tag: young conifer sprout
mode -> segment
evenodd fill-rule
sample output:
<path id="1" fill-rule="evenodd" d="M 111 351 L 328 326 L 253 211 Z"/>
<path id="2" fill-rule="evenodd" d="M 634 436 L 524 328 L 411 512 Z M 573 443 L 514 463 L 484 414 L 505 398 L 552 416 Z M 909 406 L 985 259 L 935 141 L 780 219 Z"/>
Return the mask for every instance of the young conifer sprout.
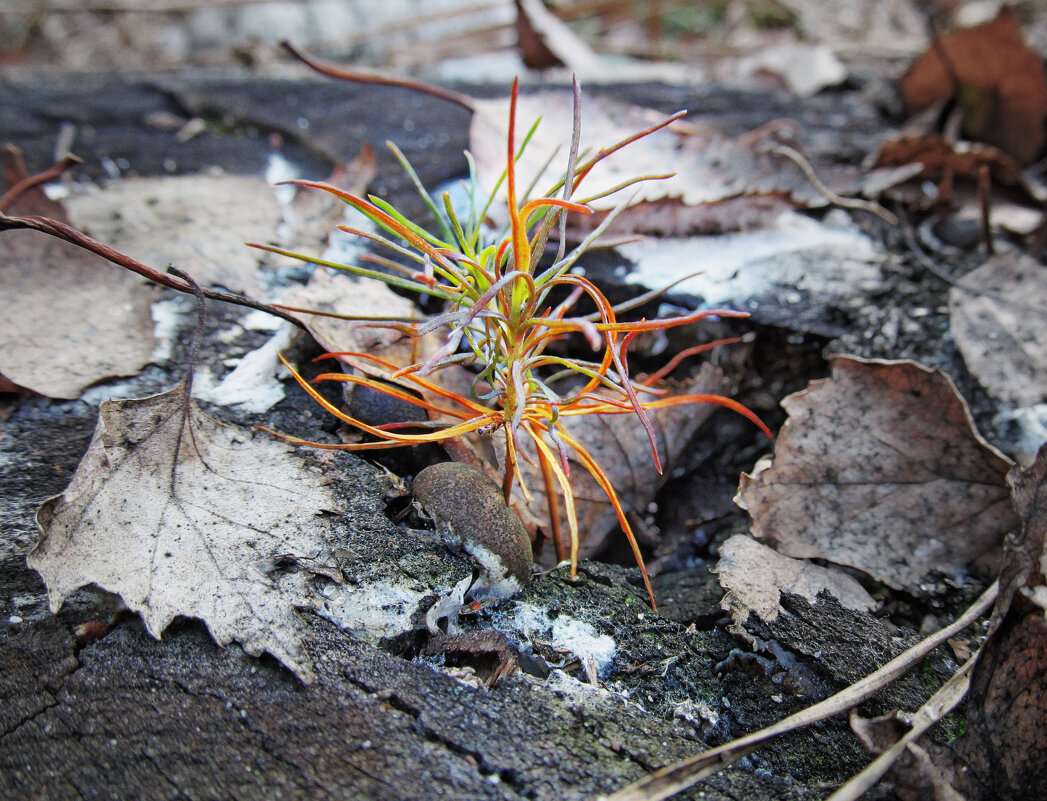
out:
<path id="1" fill-rule="evenodd" d="M 393 273 L 334 263 L 262 244 L 255 247 L 366 277 L 442 300 L 445 312 L 426 320 L 365 318 L 368 323 L 419 337 L 441 328 L 448 332 L 442 346 L 422 362 L 401 366 L 364 352 L 329 353 L 322 357 L 351 360 L 358 373 L 330 372 L 315 378 L 365 386 L 425 409 L 433 422 L 419 433 L 417 424 L 368 425 L 332 405 L 285 361 L 300 385 L 333 416 L 373 437 L 374 441 L 325 445 L 279 434 L 292 443 L 321 448 L 358 451 L 438 442 L 475 433 L 501 437 L 505 455 L 502 488 L 507 504 L 516 486 L 527 500 L 532 498 L 520 471 L 520 459 L 535 463 L 543 481 L 553 539 L 560 560 L 569 559 L 572 578 L 576 574 L 580 537 L 570 476 L 572 459 L 592 475 L 611 503 L 640 569 L 653 608 L 656 603 L 638 543 L 613 485 L 584 444 L 569 433 L 562 421 L 580 415 L 634 415 L 647 433 L 656 469 L 662 470 L 649 410 L 691 403 L 715 403 L 745 416 L 771 438 L 769 429 L 747 407 L 720 395 L 668 395 L 654 386 L 680 359 L 640 382 L 629 377 L 627 349 L 637 334 L 691 324 L 706 317 L 746 317 L 745 312 L 710 310 L 651 320 L 620 322 L 617 314 L 639 306 L 666 291 L 669 286 L 615 307 L 590 280 L 569 270 L 632 201 L 627 196 L 577 247 L 566 251 L 566 213 L 591 214 L 589 202 L 639 183 L 668 176 L 646 176 L 626 182 L 608 192 L 578 200 L 579 187 L 597 164 L 620 149 L 671 124 L 685 112 L 680 112 L 584 159 L 579 153 L 580 93 L 575 83 L 575 123 L 566 173 L 547 193 L 533 198 L 518 183 L 516 162 L 536 129 L 537 121 L 516 148 L 517 81 L 511 92 L 505 172 L 484 200 L 478 196 L 475 165 L 470 156 L 470 209 L 462 218 L 447 196 L 432 198 L 401 151 L 390 145 L 438 222 L 439 232 L 427 231 L 378 197 L 360 197 L 324 183 L 298 180 L 292 183 L 329 192 L 360 212 L 385 233 L 368 233 L 342 225 L 343 230 L 370 239 L 415 265 L 410 268 L 390 259 L 378 259 Z M 587 361 L 547 352 L 551 342 L 579 332 L 598 355 Z M 440 369 L 459 364 L 476 371 L 470 398 L 440 385 Z M 485 222 L 503 181 L 507 190 L 508 229 L 492 234 Z M 552 265 L 539 267 L 550 235 L 558 229 L 559 249 Z M 571 316 L 571 309 L 585 296 L 596 306 L 596 314 Z M 725 340 L 687 350 L 687 354 L 722 344 Z M 564 546 L 561 532 L 565 516 L 569 547 Z"/>

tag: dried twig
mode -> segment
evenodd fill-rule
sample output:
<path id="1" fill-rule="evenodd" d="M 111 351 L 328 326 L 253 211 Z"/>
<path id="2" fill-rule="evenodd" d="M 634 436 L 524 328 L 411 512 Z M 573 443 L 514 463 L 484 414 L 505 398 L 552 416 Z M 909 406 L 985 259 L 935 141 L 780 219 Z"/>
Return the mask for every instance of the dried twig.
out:
<path id="1" fill-rule="evenodd" d="M 826 719 L 849 709 L 864 701 L 915 666 L 932 650 L 975 621 L 992 605 L 999 593 L 999 582 L 995 581 L 955 622 L 916 644 L 869 675 L 832 696 L 761 730 L 688 758 L 658 771 L 606 797 L 604 801 L 660 801 L 686 789 L 741 758 L 763 743 L 780 735 Z"/>
<path id="2" fill-rule="evenodd" d="M 21 229 L 38 231 L 70 243 L 98 255 L 112 263 L 134 272 L 159 285 L 189 294 L 195 294 L 191 284 L 160 272 L 106 245 L 65 223 L 47 217 L 35 215 L 23 216 L 11 216 L 0 212 L 0 231 Z M 277 308 L 238 294 L 203 288 L 202 293 L 206 298 L 263 311 L 285 320 L 304 330 L 304 324 L 294 316 Z"/>
<path id="3" fill-rule="evenodd" d="M 797 150 L 787 145 L 781 144 L 771 144 L 766 146 L 767 151 L 789 158 L 799 167 L 813 187 L 829 202 L 840 207 L 864 211 L 878 217 L 893 226 L 898 224 L 898 217 L 877 203 L 857 198 L 850 198 L 839 195 L 827 187 L 816 174 L 807 159 Z"/>

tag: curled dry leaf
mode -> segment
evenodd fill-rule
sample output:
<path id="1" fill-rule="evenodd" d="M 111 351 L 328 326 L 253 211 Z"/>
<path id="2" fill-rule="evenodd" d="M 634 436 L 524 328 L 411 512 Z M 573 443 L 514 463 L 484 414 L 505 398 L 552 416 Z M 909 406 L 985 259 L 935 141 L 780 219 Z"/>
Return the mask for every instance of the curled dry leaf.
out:
<path id="1" fill-rule="evenodd" d="M 331 549 L 320 512 L 339 508 L 332 491 L 321 475 L 309 471 L 288 446 L 267 436 L 215 422 L 186 399 L 185 383 L 171 391 L 145 399 L 103 402 L 92 443 L 64 493 L 45 502 L 38 515 L 41 539 L 26 561 L 46 582 L 52 608 L 55 612 L 70 593 L 89 583 L 120 595 L 129 608 L 141 614 L 148 631 L 158 638 L 176 615 L 202 619 L 219 645 L 237 641 L 253 656 L 268 651 L 308 683 L 313 677 L 312 665 L 304 647 L 305 628 L 294 610 L 311 605 L 310 578 L 319 573 L 338 578 L 321 566 Z"/>
<path id="2" fill-rule="evenodd" d="M 1015 507 L 1022 520 L 1022 527 L 1005 542 L 1005 564 L 1001 577 L 1001 590 L 1002 606 L 1009 604 L 1014 592 L 1019 590 L 1037 605 L 1047 612 L 1047 443 L 1040 450 L 1035 461 L 1028 469 L 1014 468 L 1009 476 Z"/>
<path id="3" fill-rule="evenodd" d="M 910 362 L 865 361 L 841 356 L 832 358 L 832 378 L 817 381 L 781 402 L 790 416 L 779 437 L 774 457 L 761 458 L 751 475 L 743 474 L 736 501 L 752 515 L 754 536 L 775 540 L 781 553 L 798 558 L 820 558 L 859 569 L 896 588 L 918 593 L 921 580 L 933 571 L 958 576 L 973 568 L 993 572 L 1003 536 L 1017 524 L 1004 477 L 1012 463 L 979 436 L 964 402 L 945 373 Z"/>
<path id="4" fill-rule="evenodd" d="M 807 561 L 784 556 L 745 535 L 734 535 L 720 546 L 720 557 L 715 570 L 726 593 L 721 603 L 722 607 L 730 612 L 736 625 L 744 626 L 751 610 L 767 623 L 775 621 L 781 609 L 779 602 L 782 593 L 801 595 L 813 604 L 822 591 L 833 595 L 846 609 L 870 612 L 876 607 L 875 601 L 856 580 L 839 570 L 819 566 Z"/>
<path id="5" fill-rule="evenodd" d="M 990 143 L 1013 155 L 1024 164 L 1033 162 L 1044 144 L 1044 123 L 1047 118 L 1047 81 L 1041 56 L 1026 46 L 1012 12 L 1005 5 L 995 19 L 983 25 L 941 37 L 913 66 L 901 80 L 901 90 L 910 110 L 918 111 L 946 98 L 954 97 L 963 116 L 963 132 L 967 138 Z"/>
<path id="6" fill-rule="evenodd" d="M 1047 268 L 1027 255 L 1009 252 L 993 257 L 961 279 L 949 295 L 950 318 L 953 335 L 968 367 L 989 393 L 1013 407 L 1027 407 L 1047 402 L 1047 311 L 1040 300 L 1047 296 Z"/>
<path id="7" fill-rule="evenodd" d="M 151 358 L 154 347 L 151 305 L 157 290 L 147 285 L 141 278 L 79 248 L 36 231 L 5 231 L 0 242 L 0 295 L 4 300 L 4 324 L 0 326 L 0 374 L 12 384 L 54 398 L 77 398 L 86 387 L 110 377 L 135 375 Z M 25 191 L 7 210 L 12 215 L 41 215 L 65 222 L 70 220 L 60 203 L 49 200 L 39 187 Z M 24 164 L 12 151 L 4 151 L 5 183 L 10 186 L 27 176 Z"/>

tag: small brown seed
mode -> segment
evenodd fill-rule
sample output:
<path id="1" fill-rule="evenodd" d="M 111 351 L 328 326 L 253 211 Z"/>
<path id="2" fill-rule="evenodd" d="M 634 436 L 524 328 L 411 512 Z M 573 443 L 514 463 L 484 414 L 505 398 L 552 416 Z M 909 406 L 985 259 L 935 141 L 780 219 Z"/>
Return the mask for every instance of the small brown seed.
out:
<path id="1" fill-rule="evenodd" d="M 413 485 L 413 495 L 444 532 L 461 541 L 465 550 L 481 564 L 484 574 L 478 582 L 478 590 L 502 597 L 513 594 L 528 580 L 533 562 L 531 544 L 524 526 L 505 503 L 500 488 L 482 471 L 465 463 L 445 462 L 425 468 L 416 475 Z"/>

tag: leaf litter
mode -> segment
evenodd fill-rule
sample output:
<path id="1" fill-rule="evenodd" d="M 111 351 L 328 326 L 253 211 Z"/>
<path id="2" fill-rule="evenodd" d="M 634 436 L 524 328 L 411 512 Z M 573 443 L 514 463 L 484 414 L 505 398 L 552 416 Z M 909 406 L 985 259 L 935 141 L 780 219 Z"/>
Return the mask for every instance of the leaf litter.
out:
<path id="1" fill-rule="evenodd" d="M 963 133 L 967 138 L 995 145 L 1027 165 L 1034 160 L 1044 144 L 1044 123 L 1047 118 L 1047 80 L 1041 56 L 1026 45 L 1011 9 L 1004 5 L 993 20 L 982 25 L 941 36 L 900 80 L 900 88 L 910 110 L 918 111 L 950 98 L 956 102 Z"/>
<path id="2" fill-rule="evenodd" d="M 876 602 L 860 584 L 841 570 L 823 567 L 806 560 L 787 557 L 745 535 L 733 535 L 720 546 L 719 559 L 715 568 L 720 584 L 727 591 L 720 605 L 731 613 L 737 630 L 741 631 L 750 613 L 754 612 L 766 622 L 773 622 L 781 611 L 779 601 L 782 593 L 799 594 L 815 604 L 820 593 L 827 592 L 834 596 L 845 609 L 871 611 L 876 608 Z"/>
<path id="3" fill-rule="evenodd" d="M 993 257 L 958 281 L 949 294 L 950 321 L 953 335 L 969 369 L 990 394 L 1012 407 L 1028 407 L 1047 403 L 1047 310 L 1039 300 L 1047 296 L 1047 268 L 1030 256 L 1011 251 Z"/>
<path id="4" fill-rule="evenodd" d="M 773 151 L 774 139 L 786 132 L 791 138 L 799 127 L 789 121 L 740 137 L 730 137 L 713 128 L 698 126 L 679 119 L 600 162 L 586 178 L 585 190 L 595 214 L 572 220 L 576 235 L 595 228 L 621 201 L 619 196 L 603 197 L 603 193 L 643 175 L 663 177 L 637 185 L 627 207 L 610 226 L 609 235 L 644 234 L 677 236 L 737 229 L 740 220 L 755 228 L 787 208 L 825 207 L 828 201 L 795 162 Z M 521 118 L 540 121 L 518 163 L 522 185 L 552 186 L 558 178 L 555 165 L 562 146 L 562 132 L 572 128 L 572 99 L 569 92 L 541 92 L 520 97 Z M 666 116 L 653 110 L 598 96 L 587 104 L 579 152 L 594 156 L 598 143 L 615 142 L 646 127 L 663 123 Z M 482 186 L 494 187 L 501 172 L 506 134 L 507 100 L 473 100 L 474 113 L 470 129 L 470 150 L 475 160 L 479 180 Z M 834 192 L 846 195 L 860 188 L 859 171 L 846 165 L 831 165 L 821 176 Z M 733 205 L 729 201 L 745 198 L 746 202 Z M 726 214 L 720 206 L 725 203 L 730 210 Z"/>
<path id="5" fill-rule="evenodd" d="M 281 208 L 271 187 L 260 177 L 225 175 L 189 175 L 158 178 L 128 178 L 69 198 L 66 203 L 73 224 L 91 231 L 94 236 L 120 251 L 147 264 L 173 264 L 192 275 L 200 286 L 218 286 L 256 298 L 262 298 L 263 290 L 259 283 L 259 253 L 243 246 L 244 241 L 270 237 L 282 220 Z"/>

